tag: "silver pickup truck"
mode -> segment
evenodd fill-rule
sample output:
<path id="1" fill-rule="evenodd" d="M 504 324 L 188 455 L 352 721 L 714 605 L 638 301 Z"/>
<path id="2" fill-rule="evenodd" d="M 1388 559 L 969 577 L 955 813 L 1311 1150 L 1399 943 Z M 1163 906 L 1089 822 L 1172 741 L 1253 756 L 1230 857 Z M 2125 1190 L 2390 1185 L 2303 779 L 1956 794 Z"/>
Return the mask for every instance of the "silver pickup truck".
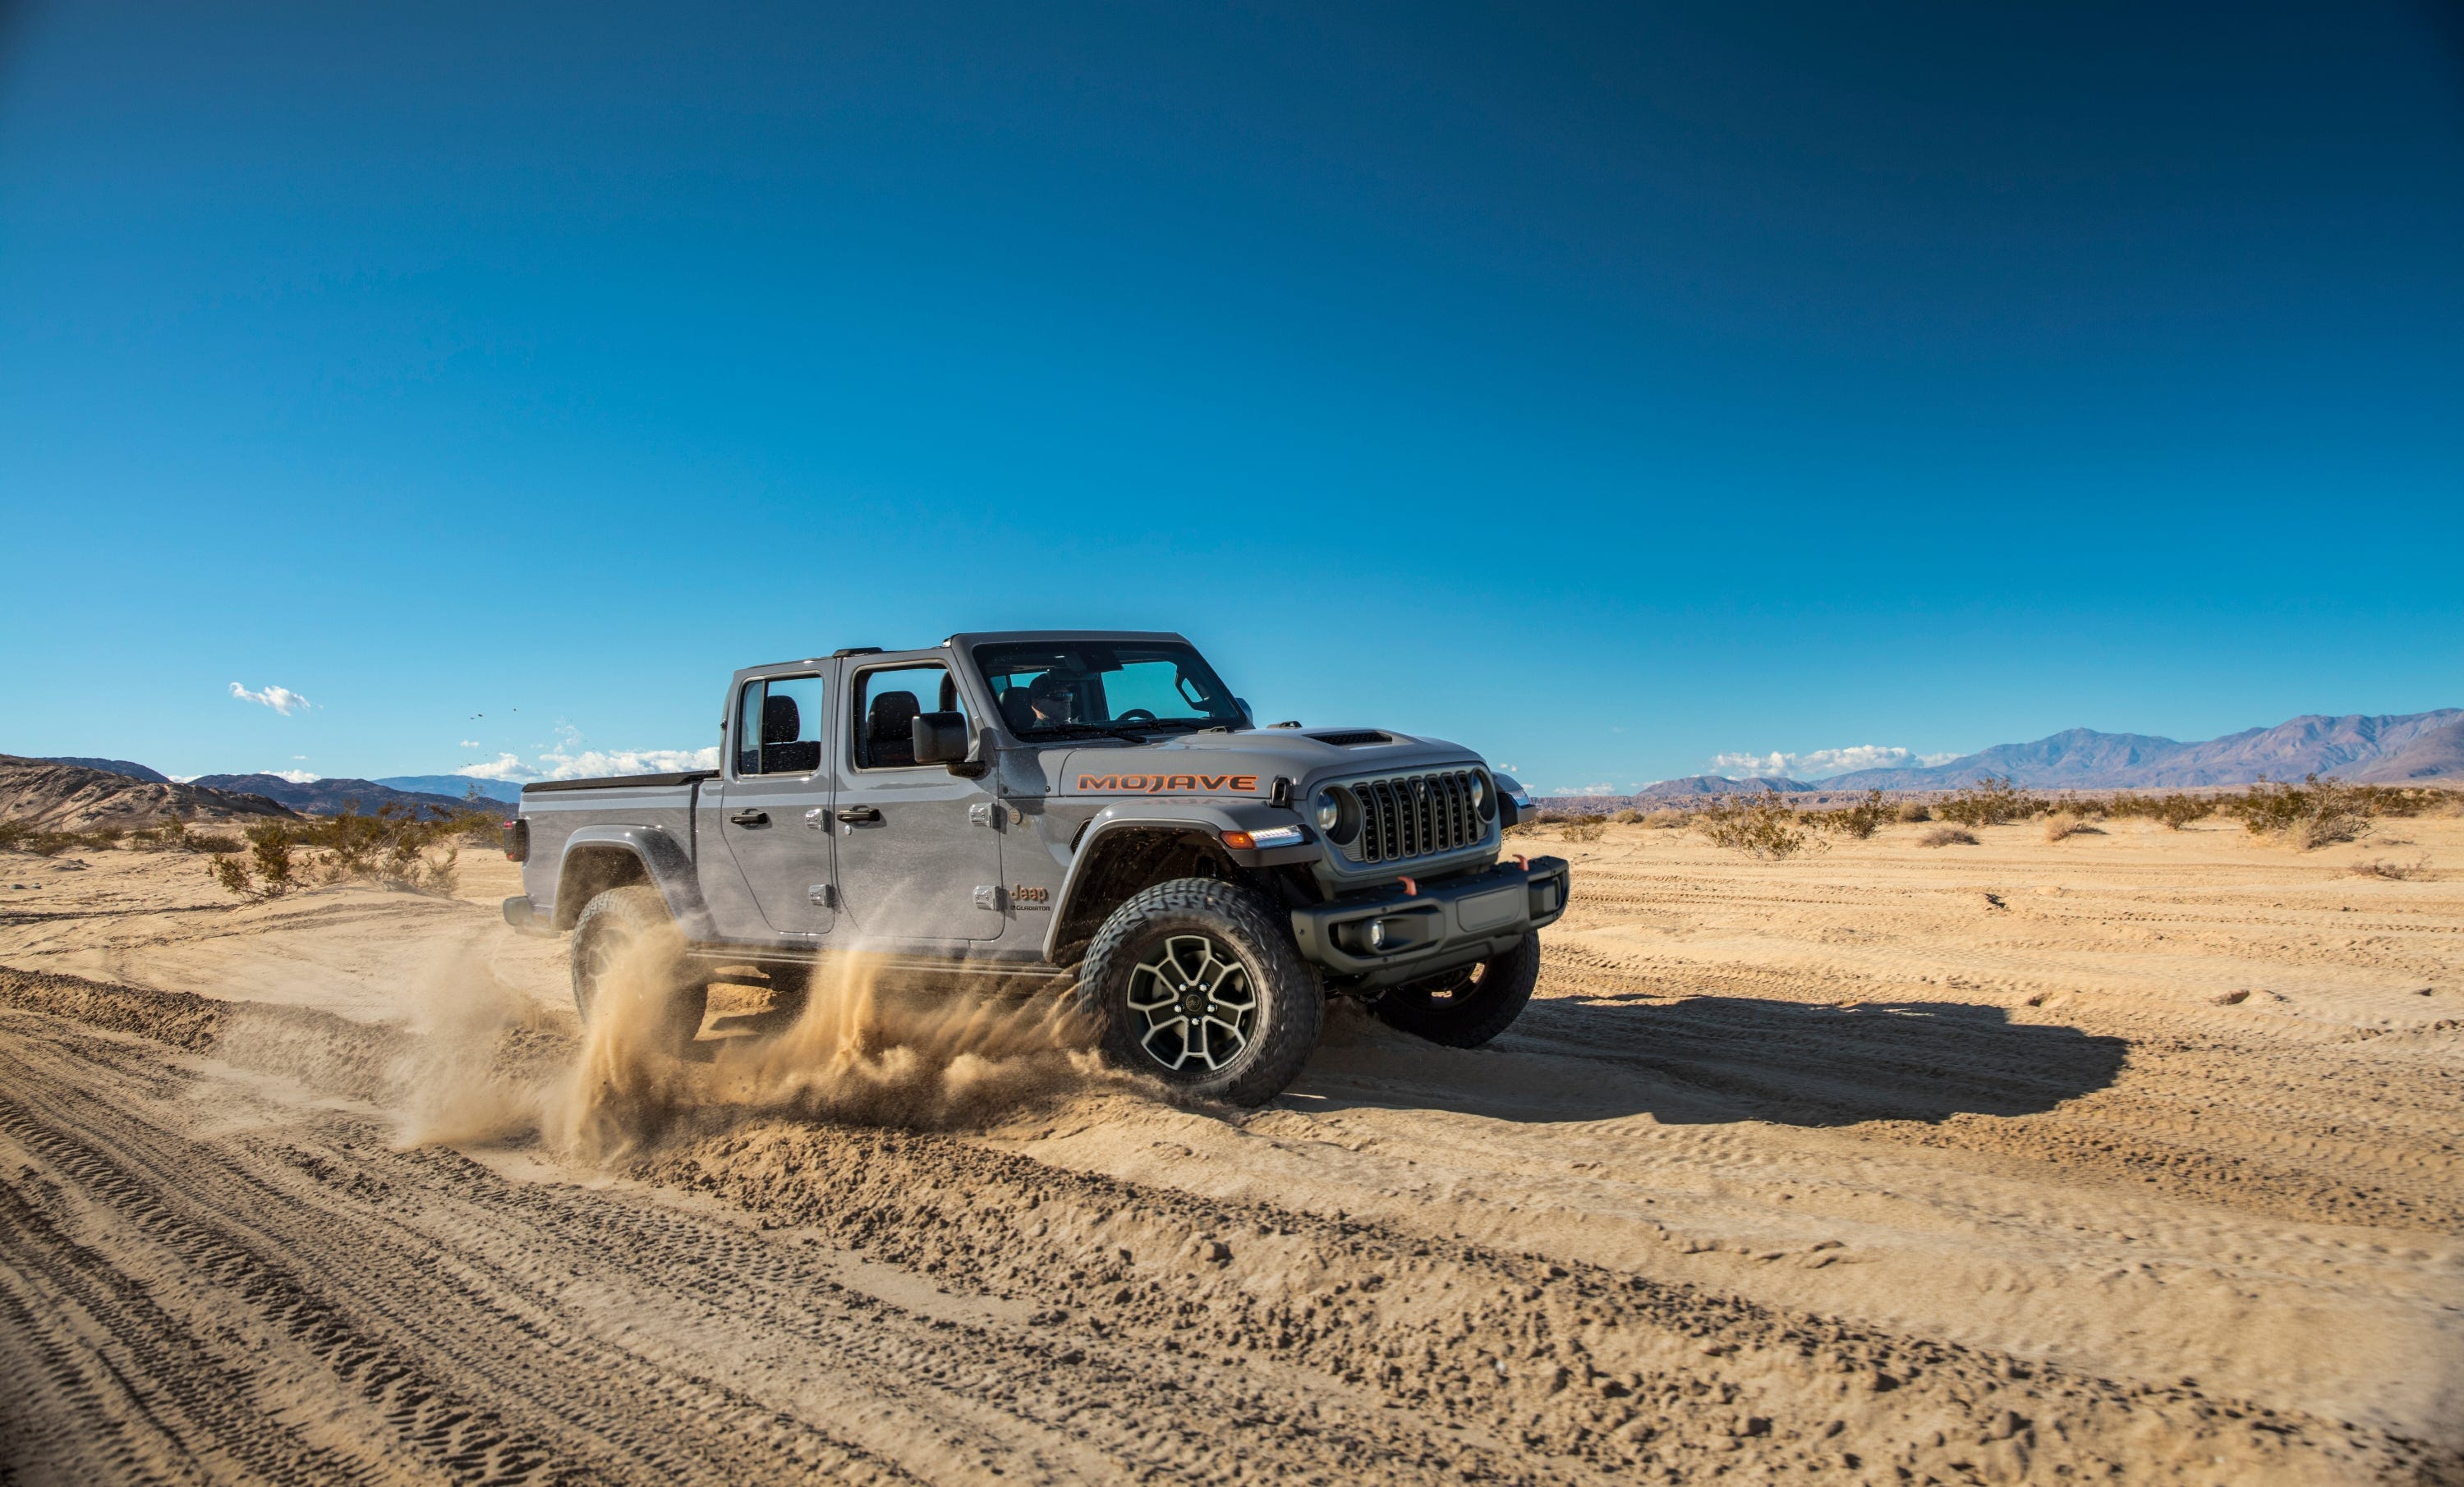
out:
<path id="1" fill-rule="evenodd" d="M 1448 1046 L 1477 1046 L 1504 1032 L 1527 1003 L 1539 970 L 1538 930 L 1564 912 L 1570 871 L 1562 859 L 1502 857 L 1503 831 L 1531 807 L 1521 788 L 1461 746 L 1375 728 L 1260 727 L 1191 644 L 1170 632 L 1041 631 L 960 634 L 926 650 L 853 649 L 737 671 L 726 693 L 718 771 L 527 784 L 506 840 L 528 891 L 504 905 L 509 923 L 531 933 L 571 932 L 574 994 L 585 1018 L 616 956 L 660 945 L 661 1035 L 682 1051 L 701 1035 L 711 971 L 758 966 L 782 995 L 798 994 L 822 957 L 861 951 L 895 975 L 1067 990 L 1098 1023 L 1109 1058 L 1210 1098 L 1255 1105 L 1284 1090 L 1314 1051 L 1328 995 L 1358 996 L 1388 1023 Z"/>

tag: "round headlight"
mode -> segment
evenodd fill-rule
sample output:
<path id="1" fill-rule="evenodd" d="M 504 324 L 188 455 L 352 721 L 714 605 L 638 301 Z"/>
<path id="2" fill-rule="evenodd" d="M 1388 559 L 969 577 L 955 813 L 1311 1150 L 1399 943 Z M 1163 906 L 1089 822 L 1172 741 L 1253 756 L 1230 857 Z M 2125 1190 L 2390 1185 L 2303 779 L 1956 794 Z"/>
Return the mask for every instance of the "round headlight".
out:
<path id="1" fill-rule="evenodd" d="M 1357 833 L 1359 817 L 1358 806 L 1351 793 L 1339 786 L 1328 786 L 1320 789 L 1312 798 L 1311 817 L 1321 834 L 1327 839 L 1339 844 L 1350 842 Z"/>
<path id="2" fill-rule="evenodd" d="M 1475 771 L 1471 777 L 1471 788 L 1474 803 L 1481 817 L 1485 820 L 1493 818 L 1496 811 L 1496 800 L 1494 789 L 1486 774 Z"/>

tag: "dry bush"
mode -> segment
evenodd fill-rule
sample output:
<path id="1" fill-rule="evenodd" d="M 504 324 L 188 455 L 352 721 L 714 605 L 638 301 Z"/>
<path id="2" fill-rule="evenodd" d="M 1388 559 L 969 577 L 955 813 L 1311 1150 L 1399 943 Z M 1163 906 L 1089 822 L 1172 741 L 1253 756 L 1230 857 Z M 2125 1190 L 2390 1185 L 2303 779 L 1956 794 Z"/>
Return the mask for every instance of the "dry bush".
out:
<path id="1" fill-rule="evenodd" d="M 1911 800 L 1900 802 L 1894 813 L 1895 820 L 1903 823 L 1917 823 L 1932 820 L 1932 812 L 1925 802 Z"/>
<path id="2" fill-rule="evenodd" d="M 1755 798 L 1726 797 L 1698 815 L 1694 822 L 1714 845 L 1748 852 L 1759 859 L 1780 860 L 1815 845 L 1812 831 L 1777 794 L 1767 794 Z"/>
<path id="3" fill-rule="evenodd" d="M 2101 808 L 2104 814 L 2116 819 L 2141 818 L 2155 820 L 2169 830 L 2180 831 L 2191 822 L 2214 814 L 2221 805 L 2215 798 L 2195 796 L 2175 792 L 2162 797 L 2139 796 L 2118 793 L 2102 803 Z"/>
<path id="4" fill-rule="evenodd" d="M 1573 818 L 1566 822 L 1562 833 L 1564 840 L 1573 842 L 1588 842 L 1597 841 L 1604 832 L 1605 819 L 1596 815 L 1581 815 Z"/>
<path id="5" fill-rule="evenodd" d="M 1978 844 L 1978 838 L 1970 831 L 1963 827 L 1951 825 L 1938 825 L 1921 834 L 1917 840 L 1919 845 L 1929 847 L 1942 847 L 1954 844 Z"/>
<path id="6" fill-rule="evenodd" d="M 1649 830 L 1683 829 L 1691 823 L 1690 814 L 1681 809 L 1664 807 L 1653 810 L 1644 817 L 1643 823 Z"/>
<path id="7" fill-rule="evenodd" d="M 368 817 L 350 808 L 336 816 L 301 821 L 267 820 L 248 827 L 246 858 L 234 851 L 215 855 L 209 872 L 230 892 L 258 899 L 274 899 L 306 884 L 366 880 L 443 893 L 454 891 L 459 847 L 453 842 L 473 829 L 466 813 L 439 820 L 422 820 L 418 811 L 388 805 Z"/>
<path id="8" fill-rule="evenodd" d="M 1610 819 L 1614 823 L 1630 825 L 1641 823 L 1644 820 L 1643 812 L 1629 808 L 1617 811 Z"/>
<path id="9" fill-rule="evenodd" d="M 2337 842 L 2356 840 L 2372 829 L 2368 819 L 2381 802 L 2381 793 L 2366 787 L 2352 787 L 2331 776 L 2321 777 L 2313 772 L 2299 784 L 2261 780 L 2237 799 L 2227 802 L 2225 808 L 2241 817 L 2251 834 L 2274 836 L 2303 851 Z"/>
<path id="10" fill-rule="evenodd" d="M 2147 814 L 2170 830 L 2181 831 L 2189 824 L 2215 813 L 2219 803 L 2213 798 L 2173 793 L 2152 801 Z"/>
<path id="11" fill-rule="evenodd" d="M 2396 881 L 2404 881 L 2427 876 L 2431 864 L 2426 854 L 2410 863 L 2404 863 L 2390 859 L 2359 861 L 2351 864 L 2349 871 L 2354 875 Z"/>
<path id="12" fill-rule="evenodd" d="M 2048 814 L 2053 808 L 2052 801 L 2017 787 L 2013 776 L 1998 777 L 1988 775 L 1958 790 L 1952 798 L 1936 807 L 1936 815 L 1947 820 L 1969 826 L 1996 825 Z"/>
<path id="13" fill-rule="evenodd" d="M 2083 834 L 2102 834 L 2101 829 L 2092 824 L 2078 813 L 2063 811 L 2046 818 L 2043 830 L 2046 842 L 2057 842 L 2072 836 Z"/>
<path id="14" fill-rule="evenodd" d="M 1883 802 L 1881 790 L 1876 789 L 1868 792 L 1864 798 L 1852 806 L 1807 814 L 1804 820 L 1817 829 L 1857 840 L 1868 840 L 1890 814 Z"/>
<path id="15" fill-rule="evenodd" d="M 0 821 L 0 850 L 16 851 L 43 857 L 55 856 L 73 848 L 88 844 L 82 834 L 42 829 L 24 821 Z"/>

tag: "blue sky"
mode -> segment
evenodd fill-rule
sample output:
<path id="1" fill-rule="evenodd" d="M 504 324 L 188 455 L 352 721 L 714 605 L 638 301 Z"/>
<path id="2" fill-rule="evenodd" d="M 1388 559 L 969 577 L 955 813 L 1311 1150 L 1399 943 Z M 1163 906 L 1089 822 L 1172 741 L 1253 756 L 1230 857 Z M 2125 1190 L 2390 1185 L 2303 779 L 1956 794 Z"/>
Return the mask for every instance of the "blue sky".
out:
<path id="1" fill-rule="evenodd" d="M 1722 757 L 1882 747 L 1948 754 L 2079 726 L 2200 738 L 2308 711 L 2412 711 L 2464 699 L 2464 25 L 2450 7 L 1158 7 L 124 6 L 91 0 L 5 10 L 0 37 L 0 751 L 129 756 L 172 772 L 437 773 L 514 755 L 525 771 L 710 744 L 730 668 L 853 644 L 923 645 L 957 629 L 1091 624 L 1182 629 L 1268 717 L 1386 724 L 1458 737 L 1548 790 L 1693 774 Z"/>

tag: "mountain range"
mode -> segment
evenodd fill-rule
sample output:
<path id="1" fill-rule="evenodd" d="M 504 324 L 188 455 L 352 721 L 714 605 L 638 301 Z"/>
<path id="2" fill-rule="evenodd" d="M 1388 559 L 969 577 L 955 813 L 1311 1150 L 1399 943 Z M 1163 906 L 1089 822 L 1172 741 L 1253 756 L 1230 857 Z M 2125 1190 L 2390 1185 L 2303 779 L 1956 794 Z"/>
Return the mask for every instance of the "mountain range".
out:
<path id="1" fill-rule="evenodd" d="M 0 819 L 52 830 L 85 831 L 101 828 L 144 829 L 175 818 L 211 823 L 232 822 L 252 818 L 290 818 L 295 814 L 282 804 L 259 795 L 229 792 L 169 781 L 156 773 L 151 779 L 121 770 L 98 770 L 82 763 L 0 754 Z"/>
<path id="2" fill-rule="evenodd" d="M 1860 770 L 1820 781 L 1825 790 L 1938 790 L 1954 788 L 1990 773 L 2035 788 L 2186 788 L 2248 784 L 2262 778 L 2294 779 L 2314 772 L 2359 782 L 2408 783 L 2464 778 L 2464 708 L 2401 715 L 2307 715 L 2202 742 L 2184 742 L 2159 736 L 2072 729 L 2029 743 L 1998 745 L 1930 768 Z"/>
<path id="3" fill-rule="evenodd" d="M 244 793 L 265 797 L 296 811 L 318 815 L 336 815 L 355 806 L 361 814 L 372 814 L 388 804 L 443 816 L 470 808 L 460 792 L 452 795 L 400 790 L 376 781 L 353 778 L 321 778 L 298 783 L 272 774 L 201 776 L 189 784 L 225 793 Z"/>
<path id="4" fill-rule="evenodd" d="M 2184 742 L 2160 736 L 2070 729 L 2029 743 L 1997 745 L 1935 766 L 1862 770 L 1808 782 L 1776 776 L 1737 778 L 1706 775 L 1659 781 L 1628 797 L 1562 797 L 1589 807 L 1614 799 L 1668 799 L 1772 792 L 1951 791 L 1988 774 L 2038 789 L 2176 789 L 2250 784 L 2261 778 L 2297 779 L 2312 772 L 2364 783 L 2464 783 L 2464 708 L 2400 715 L 2309 715 L 2201 742 Z"/>
<path id="5" fill-rule="evenodd" d="M 373 780 L 375 784 L 402 791 L 448 797 L 460 801 L 474 788 L 485 798 L 505 803 L 515 803 L 520 799 L 520 782 L 482 779 L 457 775 L 426 775 L 406 776 L 384 776 Z"/>

